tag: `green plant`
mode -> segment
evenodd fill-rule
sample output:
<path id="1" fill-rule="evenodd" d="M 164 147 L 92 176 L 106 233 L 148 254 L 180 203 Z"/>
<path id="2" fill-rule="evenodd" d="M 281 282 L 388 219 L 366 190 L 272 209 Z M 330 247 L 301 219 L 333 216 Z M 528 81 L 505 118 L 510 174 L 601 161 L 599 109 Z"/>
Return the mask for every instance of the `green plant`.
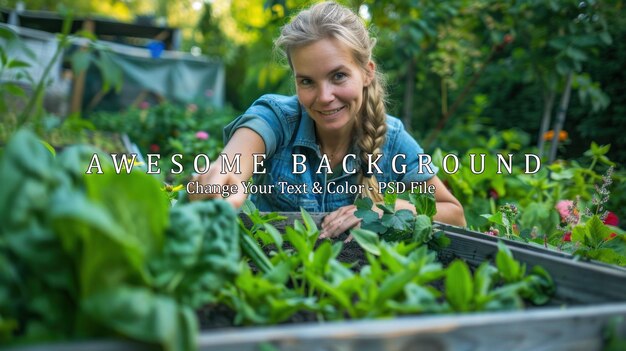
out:
<path id="1" fill-rule="evenodd" d="M 34 53 L 25 46 L 20 40 L 16 33 L 6 27 L 0 27 L 0 40 L 2 40 L 2 45 L 0 45 L 0 77 L 6 77 L 13 74 L 15 80 L 25 79 L 32 82 L 32 78 L 25 68 L 30 67 L 30 64 L 9 55 L 12 48 L 23 51 L 28 57 L 34 58 Z M 19 100 L 26 99 L 26 94 L 23 87 L 16 82 L 4 80 L 0 82 L 0 112 L 4 115 L 9 112 L 9 106 L 8 102 L 15 103 L 12 99 L 17 99 Z"/>
<path id="2" fill-rule="evenodd" d="M 271 323 L 287 320 L 299 313 L 307 312 L 319 320 L 328 320 L 383 317 L 411 313 L 438 313 L 521 308 L 525 299 L 541 304 L 553 293 L 553 286 L 548 275 L 539 268 L 527 275 L 524 267 L 501 245 L 496 267 L 484 263 L 473 278 L 463 261 L 455 261 L 445 269 L 437 259 L 437 254 L 427 246 L 441 240 L 433 240 L 432 217 L 434 213 L 434 200 L 429 196 L 414 196 L 410 199 L 423 215 L 425 221 L 412 220 L 403 212 L 395 211 L 396 197 L 388 193 L 384 203 L 377 206 L 384 211 L 381 218 L 372 210 L 371 201 L 359 200 L 357 213 L 364 218 L 362 228 L 352 230 L 351 234 L 358 245 L 346 246 L 340 241 L 332 242 L 328 240 L 318 241 L 319 231 L 311 217 L 305 211 L 301 211 L 303 222 L 295 221 L 293 227 L 287 226 L 282 236 L 269 222 L 276 216 L 261 217 L 249 202 L 245 207 L 246 213 L 251 213 L 252 226 L 249 232 L 257 247 L 250 259 L 257 271 L 245 269 L 245 278 L 234 282 L 222 296 L 222 301 L 235 310 L 237 323 Z M 360 264 L 339 262 L 338 257 L 342 250 L 363 250 L 366 261 Z M 272 263 L 265 268 L 257 264 L 259 254 L 269 259 Z M 467 279 L 476 280 L 477 291 L 463 284 Z M 443 292 L 435 287 L 443 281 L 445 288 Z M 378 229 L 379 234 L 364 227 Z M 290 303 L 278 303 L 282 298 Z M 377 215 L 378 222 L 371 217 Z"/>
<path id="3" fill-rule="evenodd" d="M 195 347 L 198 326 L 194 311 L 198 307 L 214 300 L 228 280 L 233 280 L 239 270 L 239 239 L 236 214 L 230 205 L 220 201 L 176 205 L 171 209 L 158 181 L 142 172 L 116 174 L 110 169 L 103 174 L 85 175 L 84 170 L 95 150 L 84 146 L 71 147 L 55 156 L 30 132 L 22 130 L 16 133 L 4 150 L 0 162 L 0 181 L 4 185 L 0 190 L 0 260 L 3 264 L 0 273 L 0 334 L 10 342 L 40 342 L 54 340 L 117 336 L 159 345 L 167 350 L 189 350 Z"/>
<path id="4" fill-rule="evenodd" d="M 122 112 L 98 112 L 89 117 L 98 130 L 127 134 L 132 142 L 137 144 L 142 154 L 159 154 L 161 158 L 159 163 L 161 170 L 179 169 L 172 161 L 172 156 L 176 154 L 183 155 L 175 160 L 183 166 L 183 173 L 177 176 L 168 175 L 169 181 L 176 183 L 183 179 L 188 178 L 193 170 L 194 159 L 200 154 L 208 156 L 211 161 L 216 159 L 223 146 L 222 137 L 222 127 L 236 115 L 230 108 L 218 109 L 212 106 L 206 106 L 191 104 L 184 106 L 170 102 L 164 102 L 155 106 L 150 106 L 146 103 L 141 103 L 139 107 L 132 107 Z"/>

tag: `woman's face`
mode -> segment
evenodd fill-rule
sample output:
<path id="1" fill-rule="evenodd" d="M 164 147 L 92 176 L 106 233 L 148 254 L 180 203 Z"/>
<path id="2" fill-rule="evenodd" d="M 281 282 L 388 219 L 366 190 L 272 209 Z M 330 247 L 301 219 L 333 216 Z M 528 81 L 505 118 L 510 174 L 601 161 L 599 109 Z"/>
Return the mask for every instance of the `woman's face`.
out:
<path id="1" fill-rule="evenodd" d="M 373 76 L 374 65 L 371 61 L 368 66 L 369 74 L 366 74 L 354 59 L 349 48 L 336 39 L 332 38 L 318 41 L 311 44 L 293 49 L 291 53 L 291 60 L 296 81 L 296 87 L 298 98 L 316 124 L 318 132 L 350 130 L 353 126 L 354 119 L 361 107 L 363 100 L 363 88 L 369 85 Z"/>

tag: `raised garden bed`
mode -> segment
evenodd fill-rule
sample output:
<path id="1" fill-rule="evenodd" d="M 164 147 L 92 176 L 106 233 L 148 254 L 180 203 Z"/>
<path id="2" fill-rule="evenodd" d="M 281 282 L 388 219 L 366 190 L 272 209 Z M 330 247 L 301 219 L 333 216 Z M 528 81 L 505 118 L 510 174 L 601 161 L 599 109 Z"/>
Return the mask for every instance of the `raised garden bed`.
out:
<path id="1" fill-rule="evenodd" d="M 547 306 L 531 308 L 525 311 L 401 317 L 387 320 L 355 320 L 343 322 L 313 323 L 301 323 L 268 327 L 247 327 L 204 330 L 198 338 L 199 349 L 208 351 L 287 350 L 409 350 L 417 349 L 432 350 L 601 350 L 607 345 L 606 334 L 612 332 L 623 340 L 626 336 L 626 323 L 621 322 L 626 316 L 626 272 L 606 265 L 575 261 L 568 255 L 522 244 L 506 242 L 515 258 L 528 266 L 541 265 L 551 274 L 556 286 L 556 294 Z M 485 260 L 492 260 L 498 249 L 496 241 L 492 238 L 455 227 L 440 225 L 452 243 L 439 253 L 444 261 L 455 257 L 464 259 L 470 266 L 475 267 Z M 115 341 L 92 342 L 26 347 L 18 350 L 88 350 L 148 350 L 147 346 Z M 288 219 L 276 225 L 279 229 L 298 217 L 299 213 L 287 213 Z M 312 216 L 318 224 L 324 214 L 316 214 Z"/>

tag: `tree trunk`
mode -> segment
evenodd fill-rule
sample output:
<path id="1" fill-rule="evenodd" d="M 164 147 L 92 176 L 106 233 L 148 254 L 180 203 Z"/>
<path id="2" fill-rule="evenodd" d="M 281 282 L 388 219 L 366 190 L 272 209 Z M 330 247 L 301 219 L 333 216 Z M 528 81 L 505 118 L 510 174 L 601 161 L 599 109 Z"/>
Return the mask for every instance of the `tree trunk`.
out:
<path id="1" fill-rule="evenodd" d="M 551 147 L 549 159 L 549 164 L 553 163 L 556 158 L 557 151 L 559 139 L 559 135 L 563 127 L 566 117 L 567 110 L 569 103 L 571 92 L 571 88 L 573 76 L 573 73 L 570 72 L 568 75 L 565 87 L 557 114 L 557 117 L 555 125 L 553 129 L 554 130 L 554 134 Z"/>
<path id="2" fill-rule="evenodd" d="M 406 130 L 410 132 L 412 131 L 412 116 L 414 96 L 415 86 L 415 58 L 412 58 L 408 64 L 405 82 L 405 90 L 403 104 L 403 122 Z"/>
<path id="3" fill-rule="evenodd" d="M 544 95 L 544 108 L 541 126 L 538 137 L 538 144 L 537 144 L 539 156 L 541 158 L 544 152 L 544 146 L 545 142 L 544 137 L 545 134 L 548 130 L 550 124 L 552 112 L 553 107 L 556 94 L 551 88 L 547 96 Z"/>

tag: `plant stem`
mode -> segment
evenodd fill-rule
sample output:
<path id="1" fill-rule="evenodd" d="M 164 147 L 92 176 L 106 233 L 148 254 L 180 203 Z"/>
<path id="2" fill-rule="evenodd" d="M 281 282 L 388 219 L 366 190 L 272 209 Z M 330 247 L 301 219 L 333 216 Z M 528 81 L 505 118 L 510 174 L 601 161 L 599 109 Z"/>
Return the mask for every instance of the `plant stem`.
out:
<path id="1" fill-rule="evenodd" d="M 67 44 L 68 40 L 65 34 L 60 40 L 59 44 L 52 58 L 45 68 L 43 73 L 35 88 L 31 97 L 26 107 L 18 120 L 18 127 L 22 127 L 31 117 L 32 111 L 36 104 L 41 98 L 44 91 L 46 80 L 52 68 Z M 41 135 L 40 117 L 38 112 L 35 122 L 38 134 Z"/>
<path id="2" fill-rule="evenodd" d="M 484 72 L 489 63 L 493 60 L 495 53 L 499 51 L 499 46 L 494 45 L 479 71 L 474 74 L 469 82 L 465 86 L 463 90 L 460 95 L 456 98 L 451 107 L 446 112 L 446 114 L 442 115 L 437 124 L 435 128 L 431 132 L 426 139 L 423 147 L 428 148 L 444 127 L 448 120 L 453 115 L 477 82 L 480 77 Z"/>

